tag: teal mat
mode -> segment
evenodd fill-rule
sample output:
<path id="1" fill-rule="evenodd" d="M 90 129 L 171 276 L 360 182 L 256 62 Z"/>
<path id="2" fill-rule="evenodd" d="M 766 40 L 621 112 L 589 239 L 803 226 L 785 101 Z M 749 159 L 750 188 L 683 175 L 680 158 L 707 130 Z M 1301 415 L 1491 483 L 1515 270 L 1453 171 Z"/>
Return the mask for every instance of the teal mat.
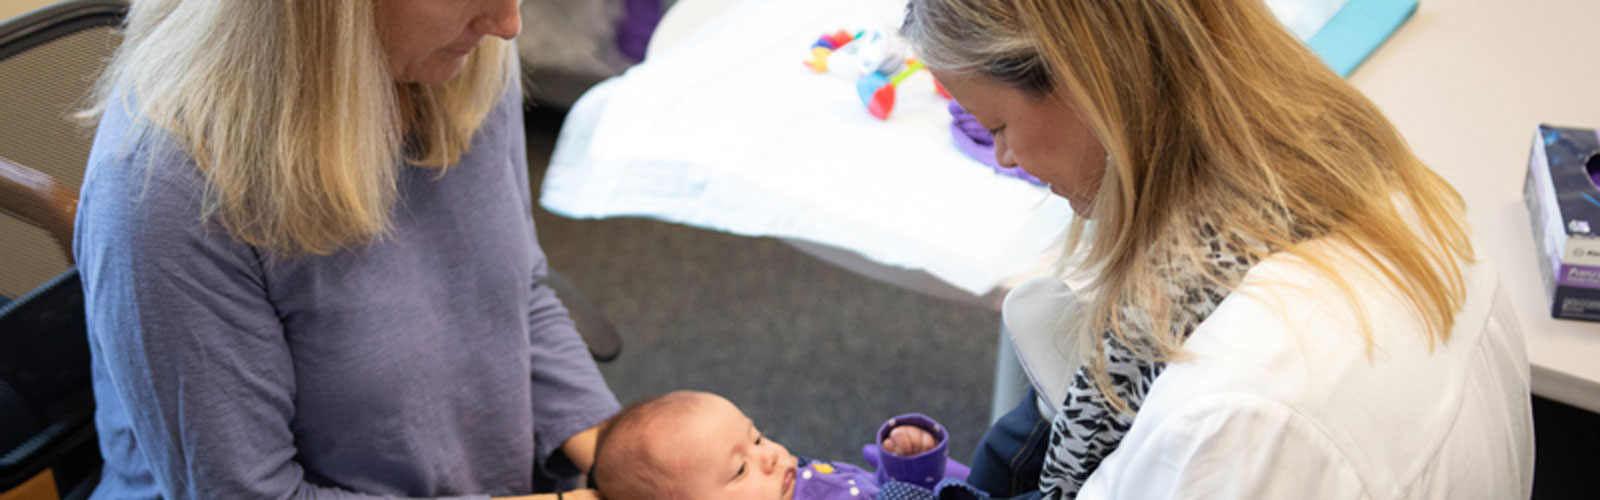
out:
<path id="1" fill-rule="evenodd" d="M 1417 0 L 1349 0 L 1307 43 L 1338 75 L 1346 77 L 1413 15 L 1418 5 Z"/>

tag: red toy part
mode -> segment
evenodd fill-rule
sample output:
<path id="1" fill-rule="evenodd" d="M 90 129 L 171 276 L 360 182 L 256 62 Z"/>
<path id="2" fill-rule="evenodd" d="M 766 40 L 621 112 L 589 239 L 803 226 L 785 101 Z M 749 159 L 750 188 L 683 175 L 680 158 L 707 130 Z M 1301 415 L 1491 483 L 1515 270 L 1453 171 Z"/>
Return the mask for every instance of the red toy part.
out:
<path id="1" fill-rule="evenodd" d="M 844 30 L 841 29 L 832 34 L 823 36 L 823 39 L 828 41 L 833 47 L 836 50 L 854 39 L 853 35 Z"/>
<path id="2" fill-rule="evenodd" d="M 924 67 L 920 61 L 912 60 L 906 67 L 893 77 L 884 81 L 882 76 L 864 78 L 858 82 L 858 93 L 864 100 L 870 114 L 881 120 L 887 120 L 895 105 L 895 88 L 903 80 Z M 867 93 L 873 85 L 878 85 L 877 89 L 872 91 L 869 99 Z"/>
<path id="3" fill-rule="evenodd" d="M 867 105 L 869 113 L 881 120 L 887 120 L 888 116 L 894 107 L 895 101 L 895 89 L 896 85 L 885 85 L 875 92 Z"/>

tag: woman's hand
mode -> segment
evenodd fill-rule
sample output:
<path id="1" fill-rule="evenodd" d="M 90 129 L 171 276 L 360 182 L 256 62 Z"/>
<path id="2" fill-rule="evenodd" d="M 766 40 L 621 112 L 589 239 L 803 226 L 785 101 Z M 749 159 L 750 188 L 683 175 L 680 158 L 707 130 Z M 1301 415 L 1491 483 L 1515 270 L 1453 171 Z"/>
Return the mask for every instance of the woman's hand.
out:
<path id="1" fill-rule="evenodd" d="M 560 493 L 560 500 L 603 500 L 596 490 L 588 489 L 567 491 Z M 559 496 L 553 492 L 546 494 L 542 494 L 508 497 L 495 497 L 490 500 L 556 500 Z"/>
<path id="2" fill-rule="evenodd" d="M 932 449 L 938 444 L 934 436 L 922 428 L 910 425 L 902 425 L 893 428 L 881 444 L 882 449 L 887 452 L 898 456 L 907 457 L 916 455 Z"/>

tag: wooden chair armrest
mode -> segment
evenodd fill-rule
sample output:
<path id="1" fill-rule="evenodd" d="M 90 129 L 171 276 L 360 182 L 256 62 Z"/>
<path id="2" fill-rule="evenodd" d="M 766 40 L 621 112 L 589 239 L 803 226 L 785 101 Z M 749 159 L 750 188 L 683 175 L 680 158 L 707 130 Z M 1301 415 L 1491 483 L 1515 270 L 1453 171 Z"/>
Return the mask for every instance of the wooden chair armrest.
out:
<path id="1" fill-rule="evenodd" d="M 73 263 L 72 250 L 73 227 L 78 195 L 62 187 L 48 175 L 0 157 L 0 209 L 48 232 L 58 245 L 69 263 Z"/>

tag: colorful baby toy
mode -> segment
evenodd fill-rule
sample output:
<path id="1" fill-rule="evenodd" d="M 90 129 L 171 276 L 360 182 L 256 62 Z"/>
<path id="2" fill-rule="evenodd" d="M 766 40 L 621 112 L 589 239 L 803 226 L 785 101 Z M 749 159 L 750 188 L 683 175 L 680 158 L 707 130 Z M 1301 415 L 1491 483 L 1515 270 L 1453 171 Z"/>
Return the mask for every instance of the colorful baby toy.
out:
<path id="1" fill-rule="evenodd" d="M 812 44 L 809 56 L 802 63 L 817 73 L 833 74 L 854 81 L 858 98 L 870 114 L 880 120 L 888 120 L 896 101 L 896 88 L 903 80 L 925 68 L 923 63 L 909 56 L 909 52 L 901 45 L 894 43 L 880 31 L 864 30 L 853 33 L 841 29 L 821 36 Z M 933 86 L 936 93 L 949 101 L 948 108 L 952 116 L 951 131 L 957 149 L 1000 174 L 1038 185 L 1044 184 L 1020 168 L 1000 166 L 994 155 L 994 143 L 990 133 L 950 97 L 949 93 L 935 79 Z"/>
<path id="2" fill-rule="evenodd" d="M 810 56 L 802 62 L 815 72 L 832 74 L 856 81 L 856 88 L 863 105 L 875 117 L 886 121 L 895 104 L 895 86 L 910 75 L 923 68 L 922 64 L 909 58 L 902 44 L 895 44 L 882 31 L 864 30 L 852 34 L 844 30 L 838 30 L 833 33 L 824 35 L 812 44 Z"/>
<path id="3" fill-rule="evenodd" d="M 807 66 L 819 73 L 827 72 L 828 60 L 832 53 L 855 39 L 859 34 L 853 35 L 844 30 L 839 30 L 831 34 L 826 34 L 821 37 L 812 45 L 810 57 L 803 62 Z"/>

